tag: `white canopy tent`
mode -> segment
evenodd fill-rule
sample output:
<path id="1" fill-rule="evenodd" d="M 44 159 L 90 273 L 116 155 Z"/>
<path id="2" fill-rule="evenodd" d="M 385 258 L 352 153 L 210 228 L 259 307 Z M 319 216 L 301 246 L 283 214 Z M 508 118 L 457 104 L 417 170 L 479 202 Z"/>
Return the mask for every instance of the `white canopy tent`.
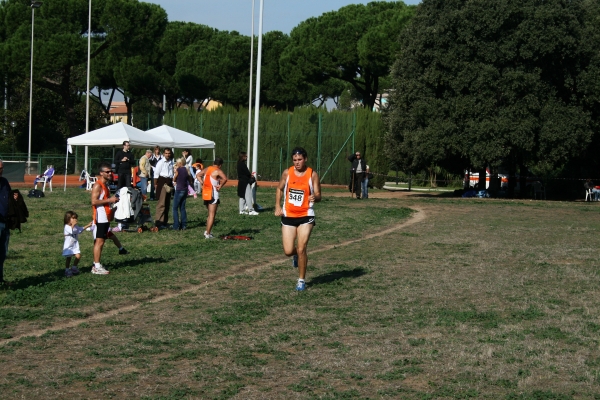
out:
<path id="1" fill-rule="evenodd" d="M 124 141 L 129 141 L 132 147 L 152 148 L 157 144 L 163 148 L 171 147 L 184 148 L 213 148 L 213 157 L 214 153 L 215 143 L 181 130 L 164 125 L 145 132 L 126 124 L 120 122 L 81 135 L 70 138 L 67 141 L 66 166 L 68 165 L 68 155 L 73 145 L 84 146 L 121 146 Z M 64 188 L 66 191 L 66 183 L 67 167 L 65 168 L 65 179 Z"/>
<path id="2" fill-rule="evenodd" d="M 67 144 L 71 146 L 121 146 L 124 141 L 129 141 L 132 147 L 148 147 L 156 145 L 157 138 L 144 132 L 132 126 L 120 122 L 80 135 L 67 139 Z"/>
<path id="3" fill-rule="evenodd" d="M 215 154 L 214 153 L 215 143 L 192 134 L 166 125 L 163 125 L 147 131 L 145 132 L 161 139 L 161 146 L 166 147 L 186 148 L 209 149 L 213 149 L 213 158 Z"/>

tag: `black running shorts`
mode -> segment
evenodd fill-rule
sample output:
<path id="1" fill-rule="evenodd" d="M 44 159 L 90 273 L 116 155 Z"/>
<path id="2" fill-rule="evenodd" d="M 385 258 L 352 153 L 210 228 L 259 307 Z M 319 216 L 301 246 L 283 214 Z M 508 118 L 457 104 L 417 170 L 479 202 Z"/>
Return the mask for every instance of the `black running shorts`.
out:
<path id="1" fill-rule="evenodd" d="M 301 225 L 309 224 L 316 225 L 314 216 L 309 216 L 305 217 L 294 218 L 290 217 L 281 217 L 281 224 L 285 226 L 289 226 L 298 227 Z"/>

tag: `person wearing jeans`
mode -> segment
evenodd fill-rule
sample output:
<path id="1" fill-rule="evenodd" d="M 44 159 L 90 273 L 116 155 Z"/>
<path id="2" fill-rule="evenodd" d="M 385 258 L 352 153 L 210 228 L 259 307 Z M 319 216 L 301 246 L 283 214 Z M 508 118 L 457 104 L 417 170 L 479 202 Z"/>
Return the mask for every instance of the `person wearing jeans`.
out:
<path id="1" fill-rule="evenodd" d="M 188 194 L 188 186 L 191 182 L 191 178 L 189 171 L 183 158 L 179 158 L 176 162 L 176 168 L 174 172 L 173 182 L 175 187 L 175 192 L 173 202 L 173 206 L 172 210 L 174 219 L 172 230 L 185 230 L 187 224 L 186 201 Z"/>
<path id="2" fill-rule="evenodd" d="M 140 173 L 139 175 L 141 192 L 144 200 L 146 200 L 147 192 L 148 180 L 150 176 L 151 166 L 149 159 L 152 155 L 152 151 L 149 149 L 145 151 L 145 155 L 140 158 L 139 165 L 139 169 Z"/>
<path id="3" fill-rule="evenodd" d="M 366 171 L 364 175 L 364 177 L 361 183 L 362 198 L 367 200 L 368 196 L 368 192 L 369 174 L 370 172 L 369 165 L 366 165 Z"/>

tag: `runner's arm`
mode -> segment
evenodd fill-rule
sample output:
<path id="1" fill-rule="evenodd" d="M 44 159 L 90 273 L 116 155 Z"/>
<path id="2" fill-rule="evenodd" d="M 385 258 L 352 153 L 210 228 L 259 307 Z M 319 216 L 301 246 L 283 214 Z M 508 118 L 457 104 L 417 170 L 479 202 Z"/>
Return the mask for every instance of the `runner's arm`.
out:
<path id="1" fill-rule="evenodd" d="M 220 188 L 224 187 L 228 180 L 226 176 L 222 170 L 218 169 L 217 171 L 217 175 L 220 179 L 220 182 L 218 187 L 217 190 L 220 190 Z"/>
<path id="2" fill-rule="evenodd" d="M 313 193 L 309 197 L 309 201 L 314 202 L 320 202 L 321 200 L 321 190 L 319 177 L 317 173 L 313 171 L 311 179 L 312 179 L 313 187 Z"/>
<path id="3" fill-rule="evenodd" d="M 281 207 L 281 203 L 286 182 L 288 174 L 288 170 L 285 170 L 282 174 L 281 178 L 276 190 L 276 200 L 274 216 L 279 216 L 283 215 L 283 212 Z"/>

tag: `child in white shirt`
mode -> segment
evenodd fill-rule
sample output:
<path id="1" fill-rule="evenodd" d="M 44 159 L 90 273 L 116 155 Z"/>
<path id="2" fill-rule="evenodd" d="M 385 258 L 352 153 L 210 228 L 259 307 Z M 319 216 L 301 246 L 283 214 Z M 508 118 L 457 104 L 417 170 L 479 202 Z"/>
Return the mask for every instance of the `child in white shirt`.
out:
<path id="1" fill-rule="evenodd" d="M 77 226 L 78 219 L 78 215 L 72 211 L 65 212 L 64 221 L 65 224 L 64 229 L 64 234 L 65 238 L 62 255 L 66 258 L 66 263 L 65 276 L 68 277 L 79 274 L 79 270 L 77 266 L 81 258 L 78 238 L 80 233 L 92 226 L 92 222 L 83 227 Z M 75 258 L 73 266 L 70 266 L 72 256 Z"/>

